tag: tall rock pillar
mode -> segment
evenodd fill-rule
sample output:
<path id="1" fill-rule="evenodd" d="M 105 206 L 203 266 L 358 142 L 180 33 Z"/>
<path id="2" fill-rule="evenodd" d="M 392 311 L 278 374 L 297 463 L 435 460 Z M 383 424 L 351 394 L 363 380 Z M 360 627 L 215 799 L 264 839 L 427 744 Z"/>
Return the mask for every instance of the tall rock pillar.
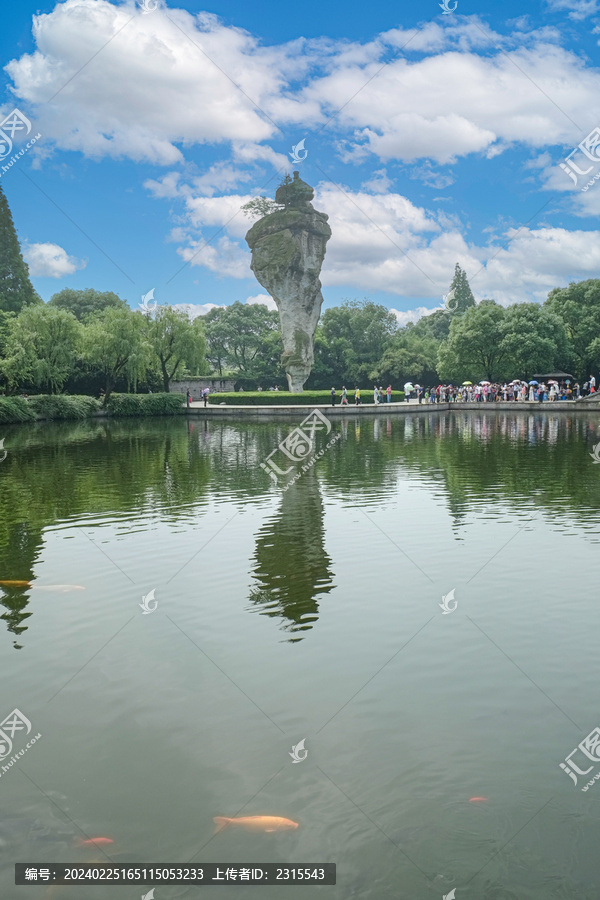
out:
<path id="1" fill-rule="evenodd" d="M 314 359 L 314 337 L 323 299 L 321 292 L 320 272 L 331 231 L 326 214 L 316 211 L 310 202 L 314 197 L 314 189 L 299 178 L 299 173 L 294 171 L 294 180 L 277 188 L 275 199 L 284 208 L 264 216 L 251 227 L 246 236 L 246 240 L 252 252 L 251 267 L 258 281 L 269 293 L 278 306 L 284 350 L 282 360 L 291 392 L 301 392 L 311 371 Z"/>

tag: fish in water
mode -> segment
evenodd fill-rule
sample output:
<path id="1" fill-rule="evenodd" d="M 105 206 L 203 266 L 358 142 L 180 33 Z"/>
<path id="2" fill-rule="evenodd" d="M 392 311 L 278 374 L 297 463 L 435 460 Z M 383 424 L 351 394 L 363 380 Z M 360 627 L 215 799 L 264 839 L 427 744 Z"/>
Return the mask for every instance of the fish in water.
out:
<path id="1" fill-rule="evenodd" d="M 469 802 L 473 803 L 474 802 L 484 802 L 488 800 L 488 798 L 480 796 L 476 796 L 471 798 L 470 798 Z"/>
<path id="2" fill-rule="evenodd" d="M 36 583 L 24 580 L 0 580 L 0 586 L 15 587 L 13 588 L 21 587 L 30 588 L 28 589 L 44 590 L 54 592 L 64 593 L 76 590 L 84 590 L 84 586 L 66 584 L 50 585 L 36 584 Z"/>
<path id="3" fill-rule="evenodd" d="M 242 827 L 248 830 L 268 833 L 273 832 L 289 830 L 298 828 L 298 823 L 286 818 L 280 817 L 260 815 L 260 816 L 237 817 L 231 818 L 219 816 L 212 818 L 215 825 L 215 834 L 227 827 L 236 826 Z"/>
<path id="4" fill-rule="evenodd" d="M 114 843 L 114 840 L 110 838 L 101 836 L 99 837 L 91 838 L 86 840 L 80 839 L 77 840 L 77 846 L 85 846 L 94 845 L 98 846 L 112 844 Z"/>

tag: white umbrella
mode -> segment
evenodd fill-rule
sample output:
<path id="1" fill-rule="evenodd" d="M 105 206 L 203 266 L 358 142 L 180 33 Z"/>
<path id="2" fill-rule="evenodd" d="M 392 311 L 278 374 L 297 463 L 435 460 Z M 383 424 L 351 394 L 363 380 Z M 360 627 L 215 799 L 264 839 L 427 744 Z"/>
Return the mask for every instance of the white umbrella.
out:
<path id="1" fill-rule="evenodd" d="M 482 381 L 481 380 L 480 385 L 489 385 L 492 384 L 488 381 Z"/>
<path id="2" fill-rule="evenodd" d="M 404 384 L 404 390 L 407 391 L 412 391 L 414 388 L 413 384 L 410 382 L 408 382 Z"/>

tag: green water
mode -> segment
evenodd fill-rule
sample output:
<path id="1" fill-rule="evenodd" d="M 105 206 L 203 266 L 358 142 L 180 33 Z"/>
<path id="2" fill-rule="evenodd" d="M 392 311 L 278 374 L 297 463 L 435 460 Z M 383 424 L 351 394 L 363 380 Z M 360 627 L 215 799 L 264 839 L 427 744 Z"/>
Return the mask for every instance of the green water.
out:
<path id="1" fill-rule="evenodd" d="M 331 433 L 342 437 L 285 492 L 259 466 L 292 430 L 293 423 L 223 424 L 166 420 L 4 427 L 6 457 L 0 464 L 0 579 L 35 580 L 35 589 L 4 587 L 0 593 L 0 720 L 17 707 L 42 737 L 0 777 L 0 897 L 46 897 L 43 886 L 14 887 L 14 862 L 108 862 L 337 863 L 337 885 L 328 887 L 221 887 L 216 897 L 408 898 L 440 900 L 454 888 L 456 900 L 597 899 L 600 891 L 598 864 L 600 782 L 581 792 L 600 764 L 576 785 L 558 765 L 600 722 L 597 610 L 600 604 L 600 468 L 589 454 L 600 440 L 599 414 L 424 413 L 334 421 Z M 276 815 L 299 822 L 297 830 L 264 835 L 233 828 L 213 837 L 213 816 Z M 65 888 L 59 899 L 139 898 L 149 886 Z M 155 900 L 203 896 L 202 889 L 156 887 Z M 115 842 L 100 849 L 74 848 L 73 838 L 103 835 Z M 302 738 L 309 756 L 295 765 L 288 754 Z M 153 589 L 158 607 L 144 616 L 139 604 Z M 445 615 L 438 604 L 453 590 L 457 607 Z M 67 584 L 85 588 L 61 593 L 42 587 Z"/>

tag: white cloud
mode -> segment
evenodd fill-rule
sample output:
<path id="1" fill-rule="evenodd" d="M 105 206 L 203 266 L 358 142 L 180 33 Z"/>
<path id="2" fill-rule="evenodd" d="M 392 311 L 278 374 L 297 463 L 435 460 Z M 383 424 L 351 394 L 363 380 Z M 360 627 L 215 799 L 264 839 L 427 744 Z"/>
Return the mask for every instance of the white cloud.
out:
<path id="1" fill-rule="evenodd" d="M 437 310 L 443 308 L 443 306 L 433 308 L 423 307 L 417 307 L 416 309 L 405 311 L 400 311 L 394 308 L 389 309 L 396 317 L 400 326 L 404 326 L 411 322 L 414 324 L 421 318 L 431 314 Z"/>
<path id="2" fill-rule="evenodd" d="M 165 165 L 184 159 L 178 145 L 227 141 L 238 142 L 240 155 L 251 155 L 256 144 L 272 136 L 277 129 L 262 112 L 271 97 L 284 87 L 287 48 L 267 48 L 242 29 L 223 26 L 217 17 L 207 13 L 193 15 L 184 10 L 159 8 L 145 16 L 136 3 L 116 5 L 105 0 L 65 0 L 48 13 L 34 16 L 35 52 L 11 61 L 6 67 L 18 97 L 38 107 L 38 126 L 43 135 L 65 149 L 78 150 L 90 157 L 123 156 Z M 296 65 L 290 61 L 290 75 Z"/>
<path id="3" fill-rule="evenodd" d="M 176 310 L 187 312 L 192 319 L 205 315 L 212 309 L 217 308 L 225 308 L 217 304 L 209 303 L 205 304 L 172 304 L 172 308 Z"/>
<path id="4" fill-rule="evenodd" d="M 212 14 L 161 7 L 146 16 L 132 0 L 118 5 L 105 0 L 66 0 L 49 13 L 34 16 L 35 50 L 6 65 L 18 102 L 35 109 L 36 123 L 46 142 L 96 158 L 124 156 L 163 165 L 182 163 L 187 146 L 228 142 L 232 156 L 231 163 L 217 163 L 199 177 L 197 191 L 208 195 L 238 187 L 246 178 L 244 167 L 265 164 L 277 170 L 290 164 L 287 155 L 274 151 L 267 142 L 281 136 L 275 123 L 290 129 L 290 146 L 334 113 L 341 158 L 358 161 L 373 155 L 382 160 L 431 160 L 444 165 L 469 154 L 493 155 L 518 142 L 535 148 L 578 143 L 591 114 L 600 89 L 600 72 L 557 44 L 556 28 L 500 35 L 475 18 L 429 23 L 419 30 L 392 29 L 365 43 L 323 39 L 299 40 L 267 47 L 246 31 L 226 25 Z M 588 14 L 596 0 L 553 1 L 555 8 L 564 4 L 575 15 Z"/>
<path id="5" fill-rule="evenodd" d="M 27 244 L 23 248 L 23 257 L 28 265 L 31 276 L 38 277 L 62 278 L 86 267 L 87 262 L 68 255 L 64 249 L 53 242 Z"/>
<path id="6" fill-rule="evenodd" d="M 265 305 L 269 310 L 273 311 L 277 311 L 277 306 L 274 300 L 267 294 L 259 294 L 257 295 L 248 297 L 245 302 L 248 305 L 257 305 L 255 304 Z"/>
<path id="7" fill-rule="evenodd" d="M 375 171 L 372 178 L 364 182 L 361 186 L 363 190 L 374 193 L 386 193 L 391 187 L 393 182 L 387 176 L 386 169 L 384 168 Z"/>
<path id="8" fill-rule="evenodd" d="M 576 21 L 582 20 L 598 12 L 598 4 L 597 0 L 548 0 L 548 4 L 551 9 L 556 11 L 569 10 L 569 17 Z"/>

